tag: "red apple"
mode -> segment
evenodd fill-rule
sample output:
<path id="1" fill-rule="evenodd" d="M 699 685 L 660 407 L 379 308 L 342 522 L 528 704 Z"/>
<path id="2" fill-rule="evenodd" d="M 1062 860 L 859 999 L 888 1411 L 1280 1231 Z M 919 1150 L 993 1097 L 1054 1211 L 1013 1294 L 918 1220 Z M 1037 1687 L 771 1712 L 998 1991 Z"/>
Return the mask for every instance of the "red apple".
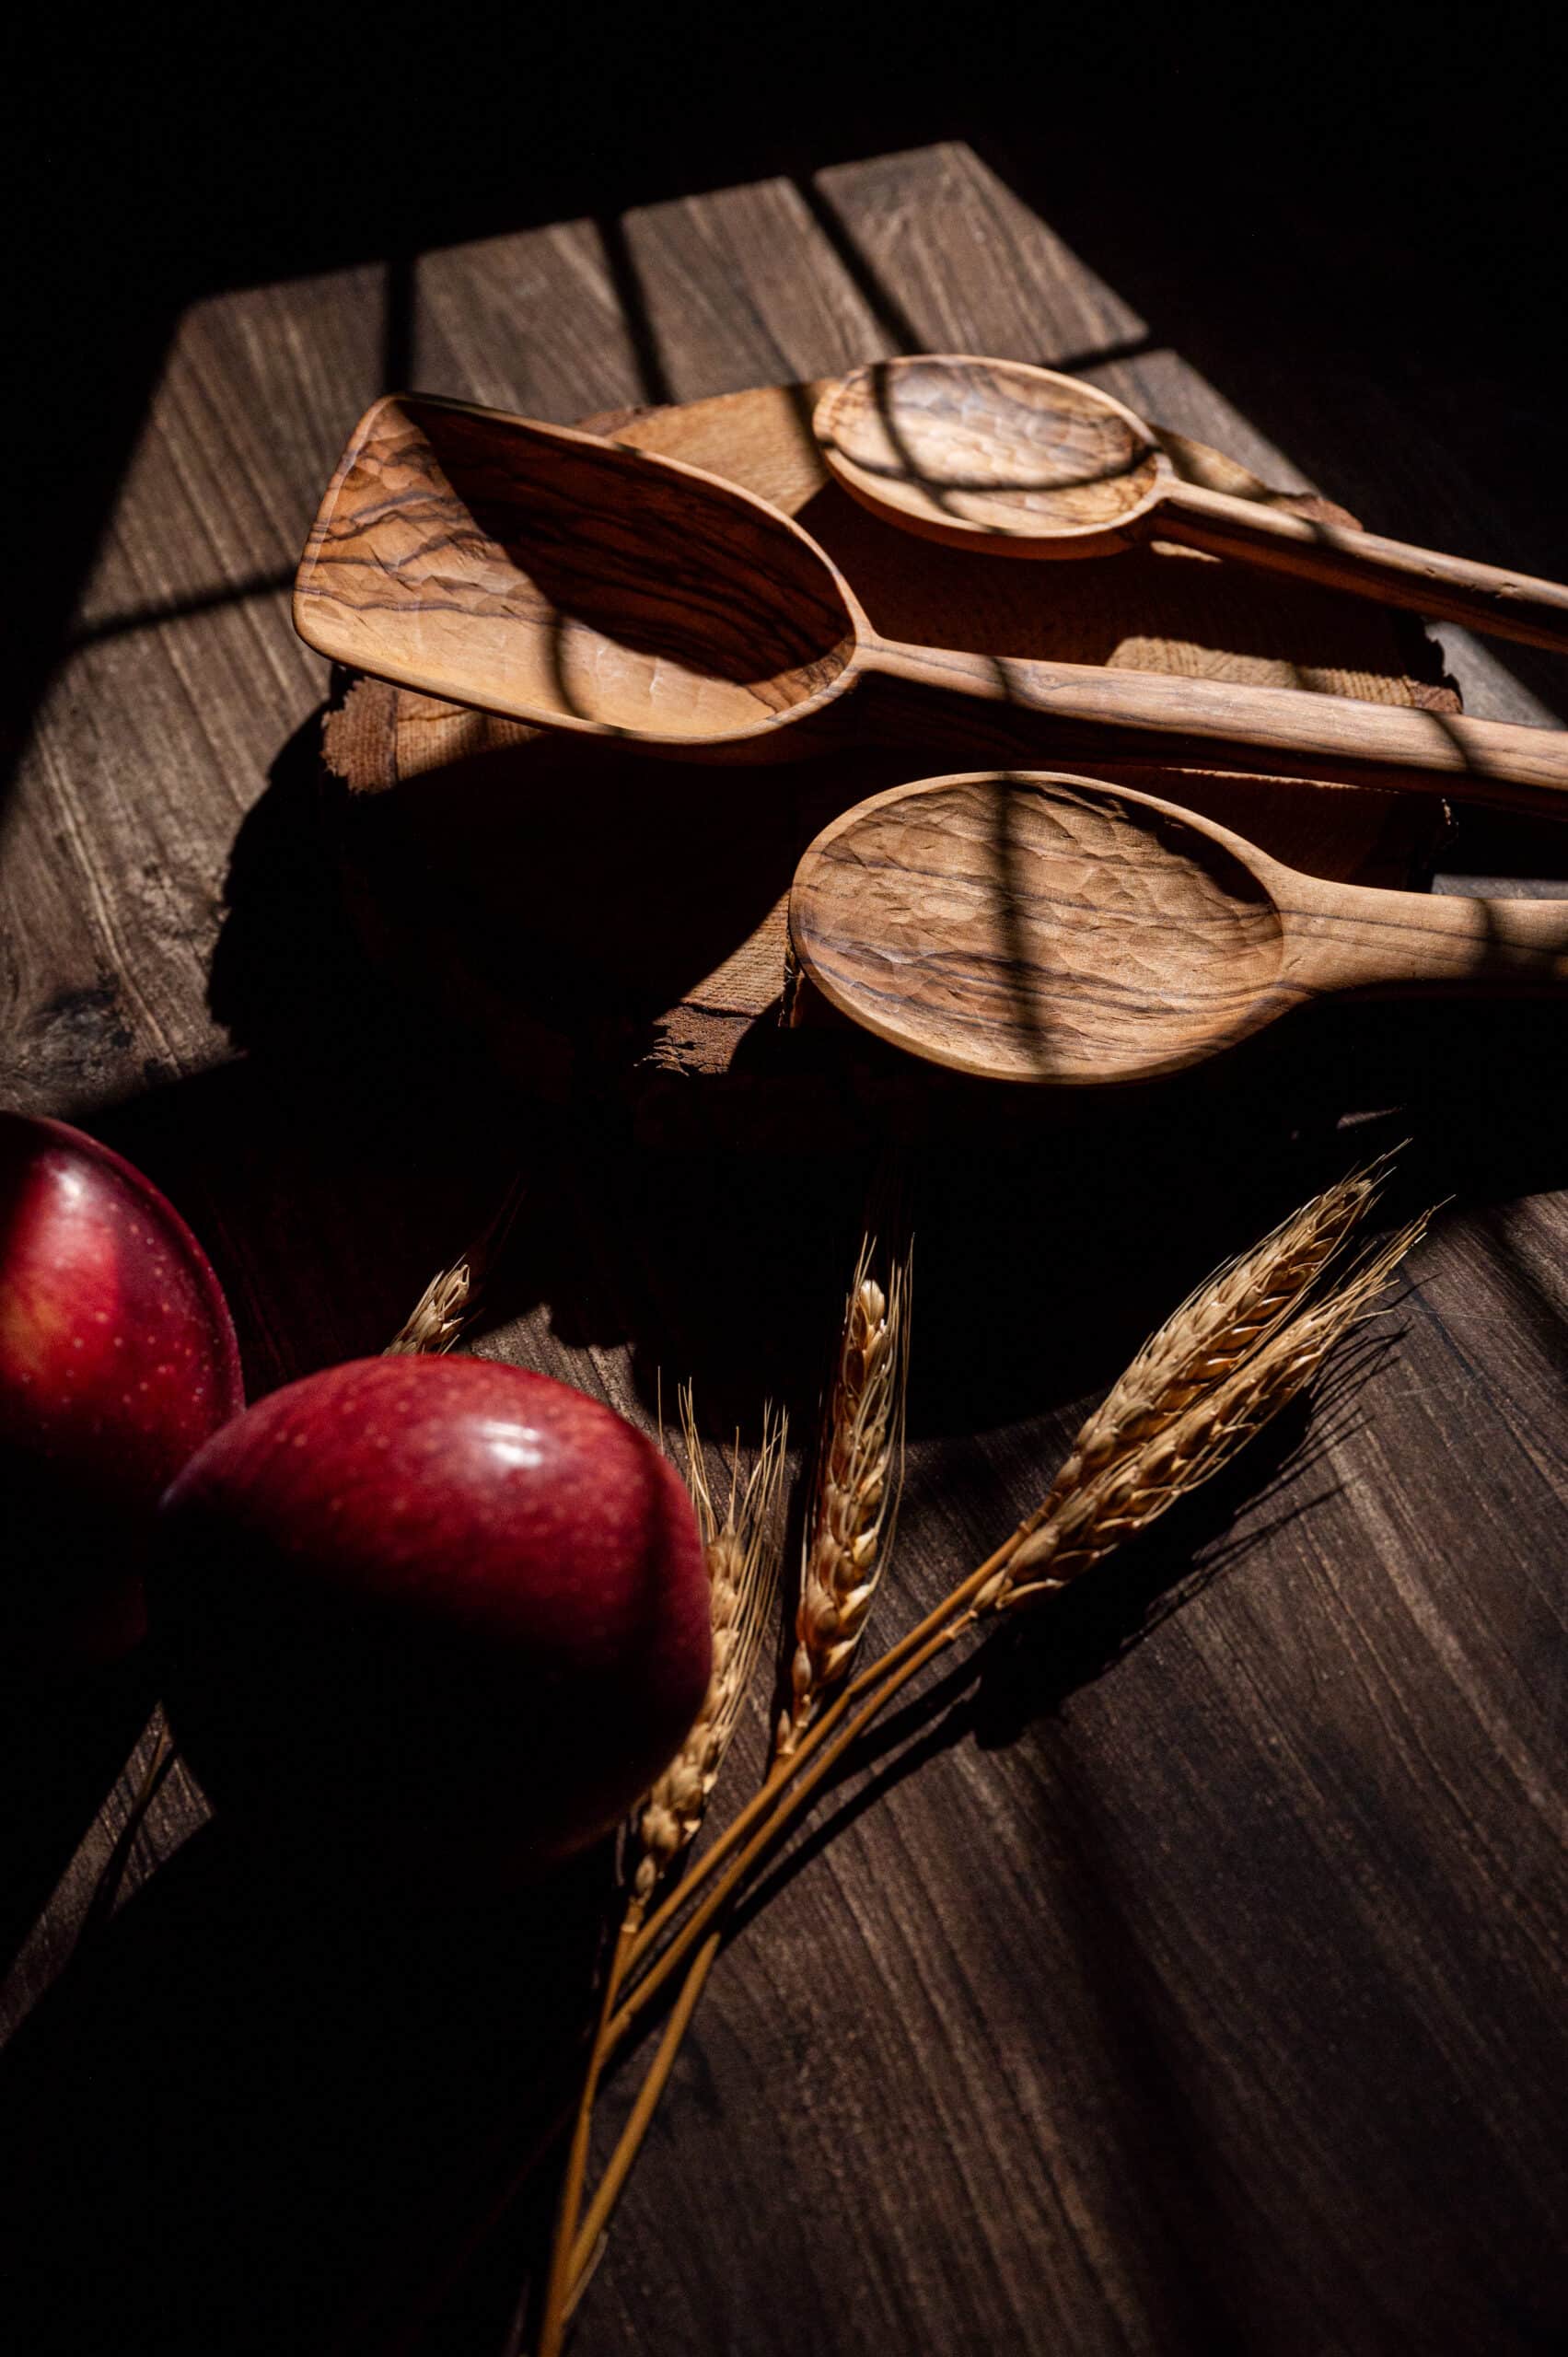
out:
<path id="1" fill-rule="evenodd" d="M 148 1579 L 152 1625 L 165 1657 L 165 1697 L 180 1744 L 221 1814 L 308 1842 L 328 1858 L 477 1886 L 503 1884 L 587 1844 L 615 1825 L 671 1758 L 700 1707 L 710 1670 L 709 1588 L 691 1502 L 671 1466 L 645 1436 L 609 1409 L 547 1377 L 477 1358 L 394 1356 L 336 1366 L 270 1395 L 208 1441 L 167 1494 Z"/>
<path id="2" fill-rule="evenodd" d="M 9 1535 L 0 1588 L 0 1666 L 64 1669 L 114 1657 L 142 1634 L 139 1565 L 161 1492 L 206 1437 L 244 1404 L 237 1345 L 224 1295 L 198 1243 L 174 1209 L 139 1171 L 96 1141 L 58 1122 L 0 1113 L 0 1476 Z"/>

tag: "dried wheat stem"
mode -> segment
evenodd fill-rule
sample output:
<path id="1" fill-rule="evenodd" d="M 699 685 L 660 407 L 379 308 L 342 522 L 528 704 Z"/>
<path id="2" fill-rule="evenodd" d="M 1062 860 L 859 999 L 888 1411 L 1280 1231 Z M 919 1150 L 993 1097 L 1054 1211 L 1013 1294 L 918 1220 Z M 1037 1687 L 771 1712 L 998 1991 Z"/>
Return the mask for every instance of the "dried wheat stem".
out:
<path id="1" fill-rule="evenodd" d="M 1045 1522 L 1033 1515 L 912 1634 L 859 1674 L 831 1713 L 840 1722 L 849 1702 L 867 1697 L 848 1724 L 814 1728 L 807 1739 L 816 1756 L 783 1794 L 765 1787 L 760 1807 L 742 1813 L 749 1840 L 715 1880 L 716 1850 L 704 1861 L 706 1884 L 691 1913 L 633 1987 L 610 2026 L 618 2041 L 754 1865 L 777 1842 L 848 1746 L 918 1669 L 986 1612 L 1016 1606 L 1063 1587 L 1214 1474 L 1310 1381 L 1337 1341 L 1367 1310 L 1427 1225 L 1424 1213 L 1344 1278 L 1334 1291 L 1274 1331 L 1265 1345 L 1131 1457 L 1059 1501 Z M 647 1928 L 636 1957 L 645 1956 L 671 1911 L 667 1909 Z"/>
<path id="2" fill-rule="evenodd" d="M 538 2357 L 558 2357 L 564 2337 L 575 2275 L 572 2254 L 588 2159 L 594 2105 L 603 2068 L 613 2044 L 610 2026 L 615 2003 L 623 1978 L 635 1926 L 630 1910 L 621 1928 L 605 1979 L 583 2084 L 574 2117 L 573 2131 L 563 2175 L 540 2325 Z"/>
<path id="3" fill-rule="evenodd" d="M 1046 1496 L 993 1556 L 889 1652 L 854 1679 L 802 1735 L 787 1713 L 781 1725 L 773 1775 L 707 1852 L 687 1882 L 647 1922 L 638 1942 L 638 1957 L 647 1955 L 679 1907 L 690 1902 L 763 1817 L 796 1764 L 816 1748 L 858 1695 L 922 1644 L 933 1630 L 981 1596 L 992 1607 L 1012 1587 L 1011 1559 L 1022 1545 L 1092 1480 L 1105 1478 L 1134 1451 L 1159 1437 L 1201 1397 L 1280 1330 L 1374 1199 L 1383 1166 L 1375 1164 L 1333 1184 L 1195 1290 L 1151 1337 L 1085 1424 Z"/>
<path id="4" fill-rule="evenodd" d="M 572 2252 L 573 2287 L 567 2297 L 567 2315 L 574 2308 L 610 2214 L 643 2143 L 705 1982 L 722 1945 L 724 1928 L 720 1918 L 748 1874 L 791 1825 L 842 1755 L 904 1686 L 974 1618 L 971 1612 L 932 1633 L 905 1657 L 807 1771 L 800 1774 L 788 1796 L 750 1840 L 620 2011 L 608 2021 L 604 2033 L 607 2050 L 613 2048 L 686 1955 L 695 1947 L 655 2058 L 600 2182 Z M 811 1733 L 827 1732 L 824 1720 Z M 839 1698 L 847 1708 L 850 1691 Z M 804 1766 L 805 1749 L 795 1757 Z"/>
<path id="5" fill-rule="evenodd" d="M 1342 1277 L 1333 1290 L 1273 1329 L 1241 1363 L 1141 1445 L 1052 1504 L 1047 1519 L 1026 1538 L 976 1601 L 980 1609 L 1009 1608 L 1066 1585 L 1214 1474 L 1307 1385 L 1342 1336 L 1369 1310 L 1407 1253 L 1424 1233 L 1430 1214 L 1424 1213 Z"/>
<path id="6" fill-rule="evenodd" d="M 686 1739 L 643 1804 L 635 1828 L 637 1854 L 616 1945 L 607 1971 L 563 2177 L 538 2344 L 539 2357 L 556 2357 L 563 2343 L 575 2284 L 585 2263 L 575 2254 L 595 2100 L 605 2063 L 613 2046 L 612 2015 L 649 1902 L 659 1882 L 696 1836 L 739 1716 L 776 1596 L 782 1552 L 781 1492 L 787 1449 L 787 1418 L 765 1406 L 761 1446 L 748 1477 L 740 1479 L 738 1445 L 732 1457 L 728 1494 L 722 1519 L 713 1495 L 689 1386 L 679 1396 L 689 1486 L 702 1532 L 708 1578 L 714 1661 L 703 1702 Z M 598 2235 L 595 2228 L 587 2244 L 589 2257 Z"/>
<path id="7" fill-rule="evenodd" d="M 621 2192 L 628 2177 L 670 2074 L 688 2026 L 722 1943 L 722 1933 L 716 1929 L 708 1934 L 688 1970 L 655 2057 L 571 2249 L 566 2314 L 570 2315 Z"/>
<path id="8" fill-rule="evenodd" d="M 679 1397 L 690 1487 L 703 1533 L 709 1581 L 713 1659 L 709 1686 L 699 1714 L 676 1758 L 658 1779 L 645 1803 L 637 1824 L 638 1855 L 628 1904 L 638 1924 L 660 1880 L 696 1835 L 731 1740 L 772 1615 L 778 1586 L 783 1537 L 780 1507 L 787 1444 L 787 1418 L 765 1407 L 760 1451 L 744 1483 L 733 1459 L 728 1499 L 722 1520 L 714 1503 L 689 1386 Z"/>
<path id="9" fill-rule="evenodd" d="M 1289 1318 L 1376 1197 L 1384 1165 L 1376 1163 L 1336 1182 L 1279 1225 L 1257 1245 L 1206 1278 L 1146 1342 L 1083 1427 L 1033 1521 L 1043 1524 L 1061 1501 L 1164 1430 L 1202 1395 L 1234 1371 Z"/>
<path id="10" fill-rule="evenodd" d="M 774 1759 L 765 1782 L 709 1847 L 683 1882 L 654 1910 L 638 1935 L 633 1962 L 636 1963 L 652 1952 L 676 1915 L 685 1910 L 750 1831 L 776 1804 L 781 1790 L 795 1780 L 863 1693 L 943 1628 L 958 1607 L 967 1602 L 1003 1564 L 1027 1534 L 1022 1525 L 970 1577 L 891 1649 L 842 1687 L 830 1703 L 813 1719 L 804 1736 L 786 1759 Z"/>
<path id="11" fill-rule="evenodd" d="M 911 1260 L 907 1253 L 892 1267 L 886 1290 L 870 1273 L 876 1245 L 864 1239 L 845 1307 L 834 1374 L 825 1409 L 811 1513 L 805 1538 L 789 1701 L 775 1731 L 774 1758 L 781 1761 L 792 1756 L 823 1695 L 842 1678 L 861 1641 L 877 1585 L 889 1555 L 902 1473 L 910 1326 Z"/>
<path id="12" fill-rule="evenodd" d="M 636 1982 L 607 2026 L 608 2043 L 617 2045 L 692 1947 L 704 1936 L 749 1875 L 788 1831 L 825 1777 L 903 1686 L 959 1635 L 974 1618 L 972 1609 L 940 1626 L 876 1684 L 867 1700 L 819 1750 L 706 1892 L 654 1963 Z M 887 1666 L 879 1661 L 874 1667 L 879 1674 Z"/>
<path id="13" fill-rule="evenodd" d="M 1370 1198 L 1361 1193 L 1322 1252 L 1317 1248 L 1324 1226 L 1334 1227 L 1331 1190 L 1236 1267 L 1252 1271 L 1228 1305 L 1234 1328 L 1255 1313 L 1254 1340 L 1179 1403 L 1174 1386 L 1167 1393 L 1167 1414 L 1138 1439 L 1107 1452 L 1092 1473 L 1082 1441 L 1042 1506 L 920 1627 L 859 1676 L 809 1732 L 795 1761 L 777 1761 L 760 1799 L 763 1817 L 604 2027 L 605 2045 L 616 2045 L 688 1955 L 691 1959 L 659 2049 L 570 2256 L 570 2305 L 645 2136 L 723 1937 L 723 1913 L 749 1875 L 769 1856 L 845 1754 L 909 1681 L 987 1610 L 1017 1606 L 1062 1587 L 1217 1471 L 1310 1381 L 1348 1328 L 1367 1313 L 1428 1222 L 1419 1217 L 1309 1305 L 1303 1297 Z M 1212 1314 L 1211 1341 L 1219 1335 L 1218 1315 L 1193 1309 L 1202 1295 L 1183 1305 L 1140 1355 L 1133 1367 L 1175 1366 L 1194 1323 Z M 1294 1276 L 1281 1255 L 1281 1239 L 1293 1237 Z M 1284 1292 L 1283 1306 L 1267 1311 L 1271 1287 Z M 1328 1201 L 1330 1217 L 1315 1221 Z"/>

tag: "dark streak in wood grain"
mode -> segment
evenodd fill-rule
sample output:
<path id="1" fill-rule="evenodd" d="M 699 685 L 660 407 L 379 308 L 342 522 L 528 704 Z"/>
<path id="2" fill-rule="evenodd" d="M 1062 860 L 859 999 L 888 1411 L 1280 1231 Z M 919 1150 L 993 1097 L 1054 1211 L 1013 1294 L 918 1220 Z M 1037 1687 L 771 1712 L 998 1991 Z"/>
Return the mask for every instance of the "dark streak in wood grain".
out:
<path id="1" fill-rule="evenodd" d="M 798 535 L 754 503 L 732 500 L 691 474 L 677 478 L 599 442 L 518 425 L 499 439 L 481 412 L 407 399 L 381 402 L 362 424 L 322 505 L 302 563 L 295 609 L 301 632 L 339 659 L 395 668 L 449 689 L 463 683 L 482 706 L 504 699 L 562 724 L 675 741 L 728 737 L 809 702 L 837 679 L 854 650 L 854 621 L 827 567 Z"/>

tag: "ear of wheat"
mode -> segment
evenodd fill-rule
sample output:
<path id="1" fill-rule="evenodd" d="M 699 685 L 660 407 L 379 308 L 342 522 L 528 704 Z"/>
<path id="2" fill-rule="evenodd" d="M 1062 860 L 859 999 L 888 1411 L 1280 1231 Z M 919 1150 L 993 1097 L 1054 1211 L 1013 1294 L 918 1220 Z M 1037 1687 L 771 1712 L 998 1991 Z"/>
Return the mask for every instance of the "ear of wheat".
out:
<path id="1" fill-rule="evenodd" d="M 453 1349 L 478 1312 L 482 1286 L 503 1249 L 522 1200 L 523 1182 L 520 1177 L 513 1181 L 497 1209 L 460 1259 L 431 1280 L 404 1324 L 384 1350 L 383 1355 L 444 1354 Z"/>
<path id="2" fill-rule="evenodd" d="M 1013 1607 L 1066 1585 L 1214 1474 L 1309 1383 L 1343 1333 L 1367 1313 L 1429 1222 L 1424 1213 L 1346 1273 L 1316 1302 L 1303 1305 L 1301 1295 L 1320 1271 L 1321 1264 L 1225 1375 L 1196 1391 L 1086 1480 L 1081 1472 L 1065 1484 L 1060 1475 L 1044 1505 L 977 1608 Z M 1179 1329 L 1190 1317 L 1185 1304 L 1145 1349 L 1180 1348 Z M 1267 1303 L 1274 1273 L 1265 1265 L 1250 1295 L 1259 1307 Z M 1081 1434 L 1067 1465 L 1085 1462 Z"/>
<path id="3" fill-rule="evenodd" d="M 1289 1319 L 1376 1198 L 1384 1166 L 1380 1162 L 1348 1175 L 1296 1211 L 1248 1251 L 1214 1271 L 1188 1296 L 1146 1342 L 1081 1429 L 1033 1523 L 1046 1522 L 1057 1504 L 1168 1428 L 1191 1404 L 1231 1375 Z"/>
<path id="4" fill-rule="evenodd" d="M 632 1904 L 640 1915 L 663 1875 L 696 1835 L 733 1735 L 774 1608 L 782 1558 L 781 1493 L 787 1450 L 787 1418 L 765 1407 L 760 1449 L 744 1482 L 739 1478 L 738 1452 L 732 1458 L 728 1496 L 722 1519 L 713 1498 L 701 1436 L 696 1427 L 691 1387 L 679 1396 L 689 1484 L 703 1533 L 709 1581 L 714 1663 L 703 1704 L 679 1751 L 648 1794 L 637 1823 L 638 1858 L 632 1883 Z"/>
<path id="5" fill-rule="evenodd" d="M 803 1545 L 801 1588 L 790 1675 L 790 1699 L 775 1730 L 775 1760 L 791 1757 L 821 1695 L 842 1678 L 861 1640 L 877 1585 L 890 1551 L 902 1472 L 910 1326 L 912 1260 L 907 1252 L 893 1263 L 886 1288 L 871 1274 L 876 1244 L 864 1238 L 847 1300 L 834 1373 L 824 1414 L 811 1511 Z"/>
<path id="6" fill-rule="evenodd" d="M 475 1287 L 472 1270 L 467 1258 L 433 1278 L 402 1327 L 381 1354 L 386 1355 L 441 1354 L 450 1352 L 461 1336 L 471 1312 Z"/>

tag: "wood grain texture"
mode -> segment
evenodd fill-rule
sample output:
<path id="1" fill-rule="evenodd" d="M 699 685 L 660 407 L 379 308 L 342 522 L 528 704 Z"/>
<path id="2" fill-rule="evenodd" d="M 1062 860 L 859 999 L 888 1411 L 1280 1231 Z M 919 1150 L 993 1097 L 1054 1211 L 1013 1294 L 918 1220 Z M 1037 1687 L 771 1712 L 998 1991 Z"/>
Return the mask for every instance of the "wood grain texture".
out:
<path id="1" fill-rule="evenodd" d="M 1175 471 L 1149 427 L 1112 398 L 1071 377 L 1012 362 L 961 355 L 914 355 L 874 364 L 850 373 L 823 397 L 812 422 L 829 468 L 854 497 L 920 536 L 958 546 L 979 544 L 990 554 L 1042 557 L 1108 553 L 1131 543 L 1141 522 L 1152 516 Z"/>
<path id="2" fill-rule="evenodd" d="M 716 474 L 546 424 L 410 396 L 382 400 L 360 421 L 329 484 L 298 570 L 295 625 L 318 652 L 397 683 L 535 726 L 612 740 L 621 748 L 724 761 L 788 760 L 817 747 L 950 741 L 967 752 L 1138 755 L 1248 772 L 1270 755 L 1301 776 L 1376 784 L 1395 773 L 1436 793 L 1459 778 L 1469 798 L 1551 816 L 1568 785 L 1568 734 L 1307 698 L 1297 691 L 1094 668 L 889 640 L 872 633 L 833 561 L 799 525 Z"/>
<path id="3" fill-rule="evenodd" d="M 1106 392 L 1046 369 L 970 355 L 923 355 L 878 361 L 852 372 L 822 399 L 813 426 L 835 477 L 857 498 L 920 536 L 959 546 L 976 540 L 992 554 L 1047 559 L 1102 553 L 1156 533 L 1209 553 L 1278 571 L 1555 651 L 1568 649 L 1568 588 L 1239 497 L 1217 484 L 1183 483 L 1154 429 Z"/>
<path id="4" fill-rule="evenodd" d="M 399 396 L 377 404 L 358 427 L 331 484 L 300 566 L 294 615 L 302 637 L 336 660 L 538 725 L 658 745 L 726 746 L 819 704 L 840 679 L 854 650 L 854 618 L 831 569 L 787 520 L 725 483 L 567 430 L 454 405 Z"/>
<path id="5" fill-rule="evenodd" d="M 1294 874 L 1236 834 L 1156 798 L 1106 791 L 1080 779 L 1016 772 L 969 773 L 892 789 L 844 812 L 809 846 L 794 877 L 789 919 L 793 946 L 807 977 L 831 1005 L 882 1039 L 947 1068 L 980 1077 L 1055 1086 L 1097 1086 L 1167 1076 L 1236 1045 L 1278 1017 L 1338 990 L 1559 992 L 1568 981 L 1568 911 L 1551 904 L 1368 891 Z"/>
<path id="6" fill-rule="evenodd" d="M 1152 528 L 1209 553 L 1295 575 L 1457 623 L 1521 644 L 1562 652 L 1568 648 L 1568 588 L 1495 566 L 1342 527 L 1314 526 L 1303 517 L 1259 511 L 1206 489 L 1175 486 L 1162 501 Z"/>
<path id="7" fill-rule="evenodd" d="M 1163 1112 L 1078 1098 L 1026 1139 L 920 1143 L 908 1155 L 921 1260 L 909 1485 L 878 1626 L 891 1639 L 1040 1494 L 1084 1409 L 1185 1287 L 1360 1153 L 1412 1135 L 1411 1201 L 1456 1190 L 1364 1383 L 1334 1386 L 1300 1458 L 1275 1459 L 904 1719 L 723 1960 L 575 2329 L 581 2357 L 920 2351 L 1530 2357 L 1568 2332 L 1563 1716 L 1564 1139 L 1558 1011 L 1354 1003 L 1187 1077 Z M 1313 471 L 1372 519 L 1385 493 L 1451 545 L 1487 546 L 1492 527 L 1407 388 L 1333 368 L 1283 372 L 1268 442 L 1234 401 L 1261 359 L 1193 312 L 1175 251 L 1144 321 L 973 155 L 955 146 L 835 167 L 802 189 L 726 190 L 602 227 L 582 221 L 423 258 L 408 288 L 379 269 L 222 296 L 185 319 L 105 541 L 91 601 L 10 788 L 0 875 L 8 1096 L 101 1127 L 175 1194 L 231 1292 L 253 1389 L 381 1342 L 522 1167 L 530 1190 L 481 1341 L 652 1422 L 657 1371 L 692 1373 L 714 1435 L 784 1397 L 803 1427 L 855 1241 L 866 1159 L 848 1097 L 824 1091 L 787 1155 L 645 1151 L 603 1108 L 536 1109 L 360 957 L 317 825 L 322 668 L 289 633 L 283 585 L 350 414 L 412 372 L 447 394 L 565 420 L 660 397 L 648 355 L 679 398 L 835 372 L 880 346 L 1077 359 L 1135 409 L 1302 493 Z M 541 2073 L 524 2016 L 563 2044 L 586 1961 L 564 1935 L 578 1893 L 516 1922 L 369 1928 L 244 1875 L 183 1779 L 165 1788 L 112 1936 L 49 1996 L 134 1773 L 68 1872 L 8 1987 L 0 2126 L 8 2180 L 0 2301 L 8 2339 L 36 2353 L 389 2351 L 480 2193 L 489 2132 L 522 2132 Z M 1311 624 L 1282 656 L 1262 578 L 1236 599 L 1229 567 L 1154 549 L 1074 567 L 1073 608 L 1019 612 L 1027 567 L 993 567 L 1007 651 L 1255 679 L 1362 677 L 1406 705 L 1443 693 L 1437 656 L 1348 602 L 1287 589 Z M 408 847 L 423 899 L 504 1004 L 537 906 L 521 791 L 540 744 L 386 691 L 360 690 L 341 722 L 430 780 Z M 422 2343 L 493 2357 L 530 2247 L 527 2212 Z M 93 1698 L 51 1819 L 58 1873 L 92 1806 L 104 1735 L 152 1697 Z M 879 631 L 919 640 L 924 587 L 895 533 L 855 585 Z M 487 828 L 436 749 L 484 750 L 529 896 L 508 906 Z M 663 892 L 734 805 L 668 802 L 638 848 Z M 1515 674 L 1474 666 L 1478 712 L 1529 716 Z M 1305 865 L 1311 835 L 1283 789 L 1271 848 Z M 831 809 L 778 820 L 783 873 Z M 1488 837 L 1489 877 L 1527 874 L 1518 836 Z M 714 966 L 742 951 L 767 909 L 719 931 Z M 1358 803 L 1358 856 L 1376 859 L 1382 801 Z M 742 1736 L 741 1785 L 762 1747 L 761 1710 Z M 1179 356 L 1203 326 L 1207 377 Z"/>

